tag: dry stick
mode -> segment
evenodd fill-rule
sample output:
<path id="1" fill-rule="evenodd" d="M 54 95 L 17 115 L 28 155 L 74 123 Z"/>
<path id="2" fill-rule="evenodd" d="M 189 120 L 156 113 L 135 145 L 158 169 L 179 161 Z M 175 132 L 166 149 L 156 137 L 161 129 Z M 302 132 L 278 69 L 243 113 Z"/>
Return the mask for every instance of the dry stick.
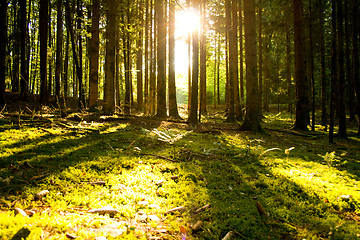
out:
<path id="1" fill-rule="evenodd" d="M 171 159 L 167 157 L 154 154 L 148 153 L 140 153 L 140 155 L 148 155 L 163 159 L 173 162 L 178 162 L 175 160 Z"/>

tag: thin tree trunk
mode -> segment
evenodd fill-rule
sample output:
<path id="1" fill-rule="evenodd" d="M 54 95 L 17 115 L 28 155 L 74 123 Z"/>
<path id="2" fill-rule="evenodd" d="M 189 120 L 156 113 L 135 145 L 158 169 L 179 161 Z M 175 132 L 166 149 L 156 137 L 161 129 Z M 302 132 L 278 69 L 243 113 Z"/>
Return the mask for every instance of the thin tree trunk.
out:
<path id="1" fill-rule="evenodd" d="M 292 112 L 292 91 L 291 72 L 291 57 L 290 32 L 290 27 L 287 23 L 286 28 L 286 78 L 287 84 L 288 110 L 291 114 Z"/>
<path id="2" fill-rule="evenodd" d="M 176 16 L 175 7 L 175 2 L 170 0 L 169 5 L 169 75 L 168 84 L 169 106 L 169 117 L 177 119 L 181 118 L 180 117 L 178 112 L 176 94 L 175 73 L 175 14 Z"/>
<path id="3" fill-rule="evenodd" d="M 325 57 L 325 53 L 324 24 L 324 16 L 323 11 L 324 7 L 323 4 L 323 0 L 319 0 L 319 12 L 318 12 L 320 20 L 320 27 L 319 31 L 320 35 L 320 55 L 321 75 L 321 107 L 322 111 L 321 118 L 322 126 L 326 127 L 325 128 L 325 132 L 327 129 L 327 106 L 326 108 L 327 100 L 327 81 L 326 72 Z"/>
<path id="4" fill-rule="evenodd" d="M 336 90 L 337 84 L 337 79 L 338 75 L 337 66 L 337 25 L 336 19 L 337 13 L 336 14 L 337 8 L 336 4 L 337 0 L 333 0 L 331 1 L 332 5 L 332 17 L 331 24 L 332 22 L 331 44 L 331 96 L 330 107 L 329 138 L 329 142 L 332 143 L 334 142 L 333 138 L 334 128 L 334 117 L 336 93 L 335 88 Z"/>
<path id="5" fill-rule="evenodd" d="M 193 124 L 197 124 L 198 122 L 198 94 L 199 72 L 199 36 L 198 31 L 195 30 L 192 34 L 192 69 L 191 94 L 190 111 L 188 121 L 188 123 Z M 193 6 L 192 6 L 197 12 L 199 9 L 199 0 L 193 0 Z"/>
<path id="6" fill-rule="evenodd" d="M 259 81 L 259 98 L 260 114 L 262 111 L 262 106 L 263 100 L 262 102 L 263 96 L 263 64 L 262 45 L 262 4 L 262 0 L 259 0 L 258 5 L 258 44 L 258 53 L 259 57 L 258 61 L 259 71 L 258 69 Z"/>
<path id="7" fill-rule="evenodd" d="M 99 31 L 100 9 L 100 0 L 93 0 L 92 11 L 91 37 L 89 42 L 90 62 L 90 68 L 89 91 L 90 91 L 89 98 L 89 110 L 95 110 L 96 105 L 99 95 L 98 97 L 99 67 Z"/>
<path id="8" fill-rule="evenodd" d="M 55 96 L 58 102 L 60 99 L 60 84 L 61 80 L 62 62 L 63 40 L 63 35 L 62 24 L 63 26 L 62 17 L 62 0 L 57 0 L 57 35 L 56 56 L 56 60 L 55 81 Z"/>
<path id="9" fill-rule="evenodd" d="M 48 28 L 48 0 L 40 0 L 39 19 L 39 23 L 40 45 L 40 76 L 41 80 L 40 95 L 40 102 L 42 105 L 46 105 L 50 102 L 49 101 L 47 78 L 47 50 Z"/>
<path id="10" fill-rule="evenodd" d="M 344 52 L 344 30 L 343 19 L 344 21 L 343 12 L 343 5 L 342 1 L 338 1 L 337 5 L 338 9 L 337 10 L 338 30 L 337 34 L 338 40 L 338 58 L 339 74 L 338 78 L 339 84 L 338 91 L 339 89 L 339 126 L 338 133 L 339 137 L 346 138 L 347 138 L 346 122 L 346 118 L 345 95 L 345 82 L 344 59 L 345 59 Z"/>
<path id="11" fill-rule="evenodd" d="M 104 96 L 104 112 L 108 114 L 114 113 L 115 109 L 115 91 L 114 87 L 115 73 L 115 38 L 114 34 L 116 31 L 116 18 L 117 6 L 116 2 L 111 0 L 106 1 L 107 6 L 106 19 L 107 17 L 106 36 L 107 41 L 106 46 L 105 69 L 105 73 Z"/>
<path id="12" fill-rule="evenodd" d="M 200 49 L 200 97 L 199 99 L 200 103 L 199 116 L 199 120 L 200 122 L 201 115 L 205 115 L 207 112 L 207 103 L 206 84 L 207 86 L 206 79 L 207 75 L 206 68 L 206 60 L 207 58 L 206 53 L 207 55 L 206 48 L 206 34 L 205 36 L 206 30 L 206 2 L 202 1 L 200 5 L 201 25 Z"/>
<path id="13" fill-rule="evenodd" d="M 145 11 L 146 15 L 145 22 L 145 57 L 144 55 L 145 60 L 145 64 L 144 83 L 144 102 L 145 106 L 144 111 L 147 115 L 149 112 L 149 22 L 151 19 L 149 15 L 150 15 L 149 4 L 149 0 L 145 0 Z"/>
<path id="14" fill-rule="evenodd" d="M 243 23 L 242 4 L 242 0 L 239 0 L 239 41 L 239 50 L 240 68 L 240 73 L 239 71 L 240 77 L 240 98 L 241 104 L 243 104 L 245 95 L 244 92 L 244 65 L 243 46 Z"/>
<path id="15" fill-rule="evenodd" d="M 13 50 L 13 66 L 12 85 L 12 92 L 19 92 L 19 86 L 20 66 L 20 38 L 20 30 L 19 32 L 20 26 L 19 28 L 20 15 L 18 11 L 17 2 L 17 0 L 13 0 L 12 2 L 13 8 L 13 13 L 14 17 L 13 22 L 13 30 L 14 34 L 13 45 L 14 49 Z"/>
<path id="16" fill-rule="evenodd" d="M 28 89 L 28 85 L 29 79 L 28 70 L 30 69 L 27 69 L 29 65 L 27 62 L 28 61 L 27 56 L 26 50 L 27 48 L 27 29 L 26 25 L 27 23 L 26 0 L 19 0 L 20 6 L 20 59 L 21 65 L 20 72 L 20 97 L 22 100 L 26 100 Z"/>
<path id="17" fill-rule="evenodd" d="M 136 64 L 137 72 L 137 106 L 139 110 L 143 110 L 143 67 L 142 69 L 143 63 L 143 36 L 144 32 L 143 30 L 144 22 L 142 17 L 143 15 L 143 2 L 142 0 L 138 2 L 139 6 L 139 14 L 138 14 L 141 27 L 137 41 L 137 60 Z"/>
<path id="18" fill-rule="evenodd" d="M 237 58 L 237 54 L 236 56 L 234 50 L 237 43 L 234 38 L 234 29 L 232 26 L 232 14 L 231 7 L 232 9 L 231 0 L 226 0 L 225 4 L 226 12 L 226 26 L 227 32 L 226 36 L 228 45 L 227 50 L 228 48 L 228 55 L 227 53 L 228 58 L 227 65 L 228 65 L 227 84 L 227 91 L 228 101 L 227 100 L 228 108 L 227 122 L 235 122 L 235 88 L 236 68 L 235 64 L 236 64 L 235 58 Z"/>
<path id="19" fill-rule="evenodd" d="M 312 115 L 311 120 L 312 118 L 311 125 L 311 130 L 314 131 L 315 131 L 315 126 L 316 122 L 315 117 L 315 110 L 316 112 L 315 105 L 315 87 L 314 68 L 314 59 L 313 40 L 313 33 L 312 35 L 313 29 L 313 21 L 314 21 L 313 17 L 313 13 L 311 4 L 312 4 L 310 0 L 309 2 L 309 14 L 310 12 L 309 21 L 309 33 L 310 31 L 309 38 L 309 42 L 310 60 L 309 64 L 310 76 L 311 87 L 312 101 Z"/>
<path id="20" fill-rule="evenodd" d="M 81 0 L 77 0 L 77 24 L 78 34 L 77 38 L 78 42 L 78 66 L 77 70 L 78 70 L 77 74 L 78 78 L 79 96 L 79 108 L 84 108 L 85 106 L 85 97 L 83 83 L 83 56 L 82 37 L 81 33 L 82 29 L 82 19 L 83 15 L 82 8 L 82 2 Z"/>
<path id="21" fill-rule="evenodd" d="M 1 110 L 3 109 L 6 104 L 5 93 L 5 85 L 6 65 L 6 57 L 7 31 L 7 17 L 6 19 L 7 13 L 8 4 L 7 0 L 4 0 L 0 2 L 0 106 Z"/>
<path id="22" fill-rule="evenodd" d="M 157 17 L 157 27 L 158 25 L 157 33 L 158 37 L 157 48 L 157 65 L 158 69 L 157 74 L 157 112 L 156 116 L 162 118 L 167 117 L 166 102 L 166 22 L 164 14 L 165 2 L 164 0 L 155 0 L 155 5 Z"/>

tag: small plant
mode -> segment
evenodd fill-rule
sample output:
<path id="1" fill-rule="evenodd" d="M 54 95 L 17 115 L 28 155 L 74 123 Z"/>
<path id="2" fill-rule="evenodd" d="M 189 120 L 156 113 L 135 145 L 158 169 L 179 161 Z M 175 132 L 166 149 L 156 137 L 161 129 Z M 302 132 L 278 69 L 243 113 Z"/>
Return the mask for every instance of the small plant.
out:
<path id="1" fill-rule="evenodd" d="M 334 166 L 338 165 L 337 163 L 339 162 L 341 158 L 337 156 L 336 155 L 334 150 L 333 152 L 329 153 L 327 152 L 324 156 L 319 154 L 319 156 L 323 158 L 324 159 L 324 163 L 328 165 L 329 168 Z"/>

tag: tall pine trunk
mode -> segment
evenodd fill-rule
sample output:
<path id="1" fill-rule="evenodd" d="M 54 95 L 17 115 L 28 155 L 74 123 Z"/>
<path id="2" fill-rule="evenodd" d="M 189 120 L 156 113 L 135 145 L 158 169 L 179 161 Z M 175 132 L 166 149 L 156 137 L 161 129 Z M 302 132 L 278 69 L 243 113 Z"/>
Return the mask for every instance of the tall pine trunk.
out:
<path id="1" fill-rule="evenodd" d="M 255 0 L 248 0 L 244 2 L 244 15 L 245 37 L 245 48 L 246 70 L 246 111 L 244 121 L 240 127 L 240 131 L 250 131 L 257 132 L 262 131 L 259 118 L 260 112 L 258 89 L 257 68 L 256 41 L 255 16 Z"/>
<path id="2" fill-rule="evenodd" d="M 89 42 L 90 62 L 90 67 L 89 72 L 90 70 L 89 89 L 90 93 L 89 94 L 89 110 L 95 110 L 96 104 L 98 99 L 98 95 L 99 63 L 99 31 L 100 9 L 100 0 L 93 0 L 92 11 L 91 37 Z"/>
<path id="3" fill-rule="evenodd" d="M 63 62 L 62 64 L 63 53 L 62 55 L 63 49 L 62 50 L 63 42 L 63 31 L 62 27 L 63 23 L 62 18 L 62 0 L 57 0 L 57 34 L 56 55 L 56 60 L 55 81 L 55 96 L 58 101 L 60 100 L 60 92 L 61 74 L 62 68 Z"/>
<path id="4" fill-rule="evenodd" d="M 8 5 L 8 4 L 7 0 L 4 0 L 0 2 L 0 109 L 1 107 L 0 112 L 5 105 L 6 105 L 5 92 L 5 84 L 6 64 L 6 55 L 7 34 L 7 21 L 6 16 Z"/>
<path id="5" fill-rule="evenodd" d="M 295 78 L 297 94 L 296 101 L 296 117 L 295 122 L 294 129 L 299 130 L 308 130 L 307 125 L 309 121 L 308 104 L 308 82 L 305 70 L 306 68 L 305 51 L 304 34 L 303 5 L 303 0 L 293 0 L 294 22 L 294 33 L 295 55 Z"/>
<path id="6" fill-rule="evenodd" d="M 47 81 L 47 50 L 48 28 L 48 18 L 49 20 L 48 13 L 48 0 L 40 0 L 39 19 L 39 23 L 40 45 L 40 79 L 41 83 L 40 90 L 40 103 L 43 105 L 47 105 L 49 102 L 48 86 Z"/>

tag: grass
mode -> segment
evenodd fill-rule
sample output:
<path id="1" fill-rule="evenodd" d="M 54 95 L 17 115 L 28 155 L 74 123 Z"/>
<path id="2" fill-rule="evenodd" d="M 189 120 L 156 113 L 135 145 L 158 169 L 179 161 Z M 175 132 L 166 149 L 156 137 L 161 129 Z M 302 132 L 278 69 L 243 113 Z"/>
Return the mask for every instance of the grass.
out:
<path id="1" fill-rule="evenodd" d="M 349 140 L 337 139 L 336 145 L 328 145 L 326 134 L 319 127 L 316 133 L 298 133 L 287 129 L 291 124 L 291 117 L 283 113 L 267 115 L 263 124 L 267 134 L 254 134 L 236 131 L 237 124 L 220 123 L 221 118 L 217 117 L 217 124 L 213 123 L 214 116 L 197 128 L 191 129 L 185 124 L 138 118 L 127 119 L 115 118 L 110 121 L 82 122 L 63 121 L 55 118 L 48 122 L 25 121 L 2 118 L 0 128 L 0 239 L 10 239 L 22 233 L 28 239 L 68 239 L 70 235 L 82 239 L 96 239 L 102 236 L 108 239 L 179 239 L 186 234 L 186 239 L 221 239 L 230 231 L 235 232 L 235 239 L 360 239 L 359 138 L 353 135 Z M 106 207 L 116 209 L 115 213 L 103 215 L 87 211 Z M 26 210 L 32 217 L 15 214 L 14 208 Z M 33 197 L 42 190 L 48 190 L 49 194 L 37 199 Z M 256 205 L 257 201 L 264 207 L 265 215 L 259 214 Z M 185 207 L 184 211 L 166 212 L 177 207 Z"/>

